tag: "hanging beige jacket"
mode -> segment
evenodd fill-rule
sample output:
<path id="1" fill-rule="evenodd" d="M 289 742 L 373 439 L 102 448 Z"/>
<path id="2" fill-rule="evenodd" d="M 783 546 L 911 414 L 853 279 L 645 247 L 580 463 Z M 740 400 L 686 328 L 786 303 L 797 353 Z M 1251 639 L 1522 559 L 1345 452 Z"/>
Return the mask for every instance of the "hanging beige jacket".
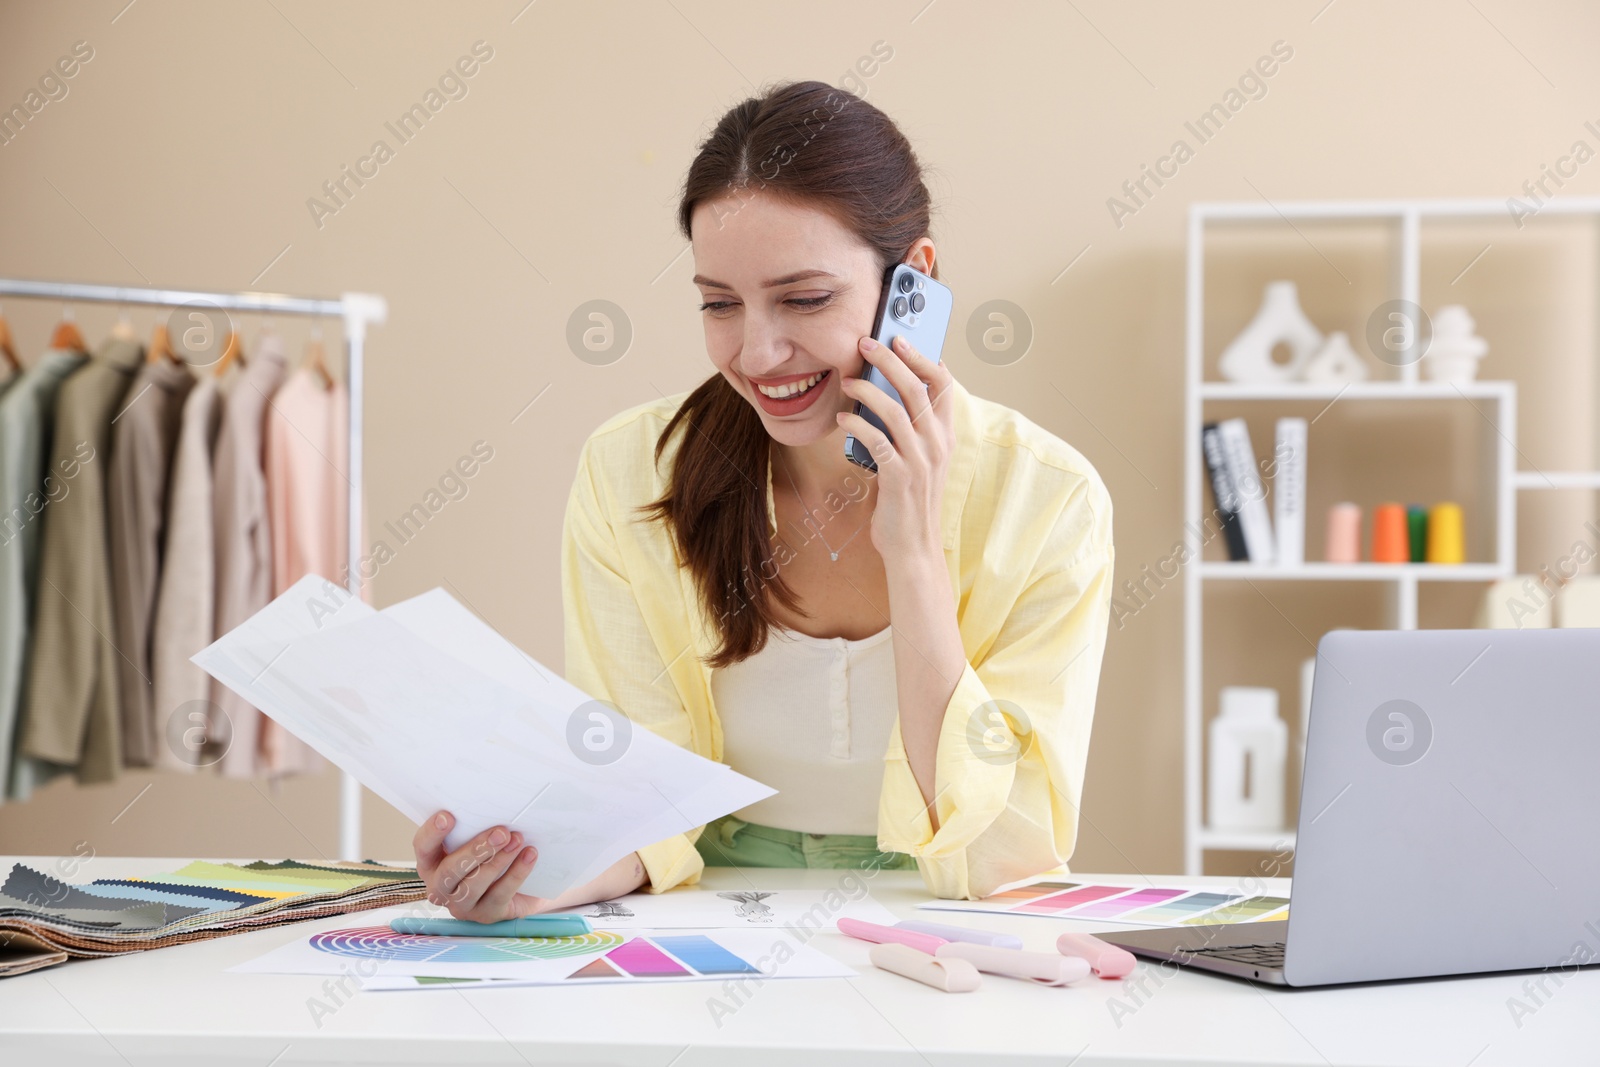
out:
<path id="1" fill-rule="evenodd" d="M 186 364 L 165 358 L 143 365 L 130 388 L 126 408 L 114 422 L 109 493 L 111 568 L 116 643 L 123 653 L 117 660 L 121 690 L 123 765 L 151 767 L 159 740 L 152 708 L 151 627 L 160 569 L 171 462 L 182 418 L 182 407 L 196 380 Z"/>
<path id="2" fill-rule="evenodd" d="M 75 767 L 78 781 L 85 784 L 113 781 L 121 772 L 119 661 L 123 654 L 115 645 L 108 537 L 107 486 L 112 440 L 112 420 L 119 416 L 144 351 L 139 343 L 113 338 L 104 343 L 90 363 L 67 379 L 58 392 L 49 466 L 58 469 L 72 461 L 82 464 L 71 491 L 43 511 L 40 570 L 21 739 L 23 755 Z"/>
<path id="3" fill-rule="evenodd" d="M 151 672 L 155 729 L 162 742 L 155 747 L 155 766 L 190 771 L 211 759 L 201 751 L 211 725 L 210 677 L 189 659 L 215 638 L 213 624 L 215 605 L 212 464 L 221 411 L 221 386 L 208 373 L 193 387 L 184 404 L 168 495 L 168 522 L 153 625 Z"/>
<path id="4" fill-rule="evenodd" d="M 285 378 L 286 364 L 281 337 L 266 335 L 229 392 L 224 405 L 214 461 L 213 501 L 216 587 L 214 630 L 219 637 L 237 626 L 270 602 L 272 556 L 263 461 L 264 423 L 270 401 Z M 221 746 L 220 771 L 228 777 L 252 777 L 262 768 L 257 757 L 262 713 L 225 686 L 212 679 L 211 696 L 218 717 L 208 732 L 207 744 Z"/>

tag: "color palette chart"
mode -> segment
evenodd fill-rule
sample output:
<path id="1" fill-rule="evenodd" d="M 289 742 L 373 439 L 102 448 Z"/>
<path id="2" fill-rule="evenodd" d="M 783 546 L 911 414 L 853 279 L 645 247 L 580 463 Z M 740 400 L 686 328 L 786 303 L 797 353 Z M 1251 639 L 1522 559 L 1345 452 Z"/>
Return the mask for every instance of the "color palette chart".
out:
<path id="1" fill-rule="evenodd" d="M 1243 894 L 1180 886 L 1135 886 L 1046 881 L 1005 890 L 978 901 L 938 900 L 920 903 L 922 909 L 1030 915 L 1154 927 L 1286 920 L 1290 901 L 1285 897 Z"/>
<path id="2" fill-rule="evenodd" d="M 357 975 L 364 989 L 414 989 L 458 983 L 549 985 L 778 978 L 854 976 L 855 972 L 787 930 L 597 930 L 573 937 L 535 938 L 441 936 L 397 933 L 386 925 L 327 930 L 285 945 L 229 970 L 242 973 Z"/>
<path id="3" fill-rule="evenodd" d="M 314 949 L 345 957 L 436 964 L 474 964 L 559 959 L 604 953 L 575 968 L 565 979 L 656 979 L 761 974 L 755 965 L 703 934 L 626 938 L 610 930 L 569 937 L 537 938 L 475 938 L 400 934 L 385 926 L 335 930 L 311 936 L 309 943 Z"/>
<path id="4" fill-rule="evenodd" d="M 1231 894 L 1212 892 L 1197 892 L 1141 913 L 1141 922 L 1147 922 L 1153 925 L 1183 925 L 1235 899 Z"/>
<path id="5" fill-rule="evenodd" d="M 651 939 L 637 937 L 574 971 L 567 979 L 620 978 L 651 978 L 761 974 L 757 967 L 704 935 L 685 935 L 661 936 Z"/>
<path id="6" fill-rule="evenodd" d="M 480 938 L 438 936 L 397 933 L 386 925 L 336 930 L 312 935 L 308 943 L 316 950 L 347 958 L 428 963 L 502 963 L 589 955 L 623 944 L 622 935 L 603 931 L 569 937 L 537 938 L 494 937 Z"/>
<path id="7" fill-rule="evenodd" d="M 1192 917 L 1183 921 L 1188 925 L 1255 922 L 1270 918 L 1274 920 L 1287 918 L 1287 901 L 1282 898 L 1261 896 L 1229 903 L 1214 911 Z"/>

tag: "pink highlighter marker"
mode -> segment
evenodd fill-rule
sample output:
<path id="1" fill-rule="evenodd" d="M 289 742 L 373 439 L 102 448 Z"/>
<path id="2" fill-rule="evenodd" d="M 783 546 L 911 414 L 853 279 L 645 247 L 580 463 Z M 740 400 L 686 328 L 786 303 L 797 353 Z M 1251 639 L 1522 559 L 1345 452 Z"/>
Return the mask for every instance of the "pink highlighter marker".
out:
<path id="1" fill-rule="evenodd" d="M 949 943 L 943 938 L 910 930 L 891 927 L 845 917 L 837 920 L 836 925 L 841 932 L 858 939 L 881 944 L 893 943 L 902 944 L 932 956 L 939 946 Z"/>
<path id="2" fill-rule="evenodd" d="M 1059 936 L 1057 943 L 1058 950 L 1062 955 L 1080 957 L 1087 960 L 1092 971 L 1102 979 L 1114 979 L 1124 977 L 1133 971 L 1136 963 L 1134 955 L 1119 947 L 1110 944 L 1088 934 L 1065 933 Z"/>

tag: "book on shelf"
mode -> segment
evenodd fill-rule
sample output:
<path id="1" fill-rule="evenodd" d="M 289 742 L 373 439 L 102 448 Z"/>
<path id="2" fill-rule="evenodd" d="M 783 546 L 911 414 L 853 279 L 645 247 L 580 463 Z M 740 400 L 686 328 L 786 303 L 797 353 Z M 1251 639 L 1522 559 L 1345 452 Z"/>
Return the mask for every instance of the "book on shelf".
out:
<path id="1" fill-rule="evenodd" d="M 1225 456 L 1221 434 L 1218 423 L 1206 423 L 1202 431 L 1202 452 L 1209 476 L 1219 528 L 1223 534 L 1230 561 L 1243 561 L 1249 558 L 1238 516 L 1240 501 Z"/>
<path id="2" fill-rule="evenodd" d="M 1224 456 L 1238 499 L 1238 523 L 1242 530 L 1249 562 L 1268 566 L 1275 561 L 1274 536 L 1266 502 L 1266 490 L 1251 442 L 1247 425 L 1242 418 L 1229 418 L 1217 424 Z"/>
<path id="3" fill-rule="evenodd" d="M 1285 417 L 1277 420 L 1275 433 L 1273 489 L 1273 517 L 1276 534 L 1277 562 L 1279 566 L 1296 567 L 1304 563 L 1306 493 L 1306 446 L 1309 426 L 1304 418 Z"/>

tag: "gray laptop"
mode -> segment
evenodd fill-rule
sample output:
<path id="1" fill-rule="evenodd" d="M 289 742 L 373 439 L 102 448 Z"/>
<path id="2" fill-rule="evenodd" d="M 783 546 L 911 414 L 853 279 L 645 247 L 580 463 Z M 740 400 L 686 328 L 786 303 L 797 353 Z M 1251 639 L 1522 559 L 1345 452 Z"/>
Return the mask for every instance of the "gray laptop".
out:
<path id="1" fill-rule="evenodd" d="M 1291 904 L 1287 920 L 1097 933 L 1098 937 L 1138 954 L 1268 983 L 1301 986 L 1524 969 L 1566 968 L 1600 958 L 1600 629 L 1335 631 L 1318 645 L 1295 849 Z"/>

